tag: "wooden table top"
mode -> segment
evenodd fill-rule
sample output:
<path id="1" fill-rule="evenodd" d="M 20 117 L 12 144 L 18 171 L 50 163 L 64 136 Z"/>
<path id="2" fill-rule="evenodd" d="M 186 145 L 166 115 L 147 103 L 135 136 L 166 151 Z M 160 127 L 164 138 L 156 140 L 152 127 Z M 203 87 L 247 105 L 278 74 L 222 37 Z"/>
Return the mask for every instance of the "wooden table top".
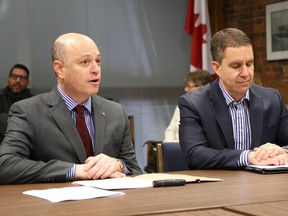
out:
<path id="1" fill-rule="evenodd" d="M 10 216 L 19 215 L 25 215 L 30 216 L 37 215 L 49 215 L 53 216 L 64 215 L 128 215 L 140 215 L 169 214 L 178 215 L 177 212 L 181 215 L 188 215 L 183 212 L 217 210 L 217 211 L 230 210 L 228 207 L 257 204 L 273 202 L 288 201 L 288 174 L 282 174 L 264 175 L 242 171 L 195 170 L 191 171 L 172 172 L 173 173 L 215 178 L 220 178 L 224 180 L 223 182 L 191 183 L 184 186 L 169 187 L 117 190 L 125 192 L 125 196 L 110 198 L 102 198 L 78 201 L 69 201 L 57 203 L 53 203 L 46 200 L 22 194 L 23 191 L 35 189 L 45 189 L 72 186 L 72 183 L 57 183 L 35 184 L 11 185 L 4 185 L 0 186 L 0 215 L 6 215 Z"/>

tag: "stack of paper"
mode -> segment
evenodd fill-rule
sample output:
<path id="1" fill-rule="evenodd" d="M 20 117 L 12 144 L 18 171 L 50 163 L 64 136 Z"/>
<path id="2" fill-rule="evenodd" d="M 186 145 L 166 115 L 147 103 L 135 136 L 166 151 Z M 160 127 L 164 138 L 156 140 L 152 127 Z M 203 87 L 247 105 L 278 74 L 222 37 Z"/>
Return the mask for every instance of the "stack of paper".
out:
<path id="1" fill-rule="evenodd" d="M 77 184 L 87 186 L 104 189 L 108 190 L 123 189 L 142 188 L 149 187 L 153 187 L 153 181 L 151 180 L 139 179 L 141 178 L 124 177 L 126 178 L 117 178 L 98 180 L 91 180 L 77 181 L 73 182 L 73 184 Z"/>
<path id="2" fill-rule="evenodd" d="M 34 190 L 24 191 L 23 194 L 29 195 L 41 198 L 48 200 L 52 202 L 59 202 L 69 200 L 80 200 L 96 198 L 105 197 L 116 197 L 125 195 L 125 193 L 121 192 L 116 192 L 103 190 L 89 187 L 85 186 L 80 186 L 78 187 L 70 187 L 58 188 L 54 188 L 43 190 Z"/>

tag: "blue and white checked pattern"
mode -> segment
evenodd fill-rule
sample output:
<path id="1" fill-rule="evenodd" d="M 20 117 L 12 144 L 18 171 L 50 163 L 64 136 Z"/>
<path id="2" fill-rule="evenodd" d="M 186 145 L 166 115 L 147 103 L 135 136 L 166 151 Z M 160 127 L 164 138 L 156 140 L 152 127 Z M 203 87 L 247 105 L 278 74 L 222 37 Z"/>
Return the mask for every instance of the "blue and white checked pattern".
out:
<path id="1" fill-rule="evenodd" d="M 245 166 L 249 165 L 248 159 L 248 155 L 250 151 L 251 147 L 251 130 L 249 114 L 249 90 L 247 91 L 245 95 L 242 99 L 241 101 L 237 102 L 225 91 L 219 82 L 220 89 L 221 89 L 227 105 L 228 105 L 229 110 L 232 121 L 233 131 L 233 135 L 235 143 L 235 149 L 244 151 L 241 154 L 238 162 L 238 166 Z"/>

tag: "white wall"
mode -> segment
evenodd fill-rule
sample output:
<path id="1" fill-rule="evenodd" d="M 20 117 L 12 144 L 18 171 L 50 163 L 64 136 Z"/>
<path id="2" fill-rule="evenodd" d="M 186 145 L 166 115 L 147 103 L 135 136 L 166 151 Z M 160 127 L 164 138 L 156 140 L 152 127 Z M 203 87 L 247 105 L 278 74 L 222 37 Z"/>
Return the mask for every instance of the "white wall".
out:
<path id="1" fill-rule="evenodd" d="M 184 31 L 187 4 L 187 0 L 76 0 L 1 0 L 0 5 L 0 27 L 1 31 L 0 42 L 0 89 L 6 86 L 6 78 L 11 67 L 16 63 L 24 63 L 31 71 L 31 90 L 35 94 L 49 91 L 56 83 L 51 61 L 51 47 L 54 40 L 61 34 L 67 32 L 80 32 L 88 35 L 96 41 L 102 56 L 102 82 L 99 94 L 110 98 L 123 104 L 129 115 L 134 115 L 135 121 L 136 153 L 139 164 L 143 168 L 146 163 L 146 147 L 142 147 L 143 143 L 149 139 L 163 140 L 163 133 L 171 118 L 179 96 L 183 93 L 183 78 L 189 70 L 190 48 L 191 44 L 190 38 Z"/>

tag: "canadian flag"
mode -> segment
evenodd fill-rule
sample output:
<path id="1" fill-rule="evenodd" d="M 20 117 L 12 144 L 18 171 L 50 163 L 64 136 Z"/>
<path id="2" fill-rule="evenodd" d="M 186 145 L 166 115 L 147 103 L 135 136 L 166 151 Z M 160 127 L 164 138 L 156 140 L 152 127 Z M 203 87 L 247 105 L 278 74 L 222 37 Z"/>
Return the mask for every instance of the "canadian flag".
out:
<path id="1" fill-rule="evenodd" d="M 197 69 L 204 69 L 208 71 L 212 74 L 214 73 L 212 69 L 211 63 L 212 59 L 210 51 L 210 44 L 211 34 L 209 18 L 208 7 L 207 0 L 189 0 L 186 21 L 185 30 L 188 34 L 192 36 L 192 47 L 191 51 L 190 70 L 191 72 Z"/>

